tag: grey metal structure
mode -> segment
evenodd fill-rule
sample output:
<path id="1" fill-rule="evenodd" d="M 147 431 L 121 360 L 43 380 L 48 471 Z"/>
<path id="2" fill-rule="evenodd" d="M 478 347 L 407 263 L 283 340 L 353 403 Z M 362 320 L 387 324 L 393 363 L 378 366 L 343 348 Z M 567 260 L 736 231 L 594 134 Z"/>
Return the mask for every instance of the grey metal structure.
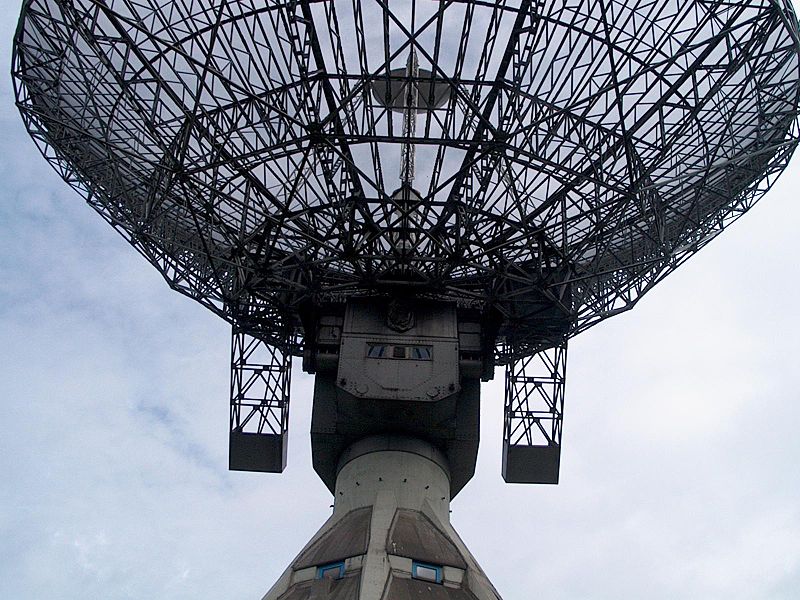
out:
<path id="1" fill-rule="evenodd" d="M 364 438 L 402 435 L 425 441 L 443 455 L 452 497 L 471 479 L 477 453 L 480 382 L 493 378 L 495 366 L 507 366 L 502 476 L 509 482 L 558 483 L 568 338 L 632 307 L 639 298 L 755 204 L 783 170 L 797 145 L 800 98 L 800 35 L 790 0 L 546 0 L 275 0 L 24 0 L 12 61 L 18 104 L 31 136 L 62 176 L 176 288 L 233 324 L 230 468 L 278 472 L 285 468 L 291 358 L 299 356 L 316 381 L 311 437 L 315 470 L 335 492 L 341 457 Z"/>
<path id="2" fill-rule="evenodd" d="M 292 355 L 285 351 L 234 327 L 232 339 L 231 384 L 231 410 L 229 464 L 231 470 L 282 471 L 286 465 L 288 445 L 289 402 Z"/>

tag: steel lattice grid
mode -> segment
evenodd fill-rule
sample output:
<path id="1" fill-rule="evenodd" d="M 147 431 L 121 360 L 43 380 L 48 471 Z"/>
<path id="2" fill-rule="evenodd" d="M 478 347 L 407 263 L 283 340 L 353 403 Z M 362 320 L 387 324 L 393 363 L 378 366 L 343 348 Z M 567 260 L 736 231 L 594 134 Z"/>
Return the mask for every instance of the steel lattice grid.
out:
<path id="1" fill-rule="evenodd" d="M 505 376 L 504 444 L 530 446 L 561 446 L 565 387 L 566 382 L 567 342 L 556 347 L 514 360 L 506 367 Z"/>
<path id="2" fill-rule="evenodd" d="M 282 436 L 288 431 L 292 355 L 242 331 L 234 329 L 232 333 L 231 386 L 231 408 L 230 425 L 231 431 Z"/>
<path id="3" fill-rule="evenodd" d="M 788 0 L 721 1 L 625 0 L 459 2 L 383 1 L 272 2 L 205 0 L 123 2 L 119 0 L 26 1 L 14 48 L 13 72 L 19 105 L 30 133 L 59 172 L 178 289 L 235 323 L 252 318 L 253 306 L 268 307 L 259 334 L 279 345 L 284 327 L 300 328 L 295 309 L 301 304 L 370 294 L 398 278 L 421 294 L 496 311 L 518 331 L 514 353 L 535 353 L 554 341 L 541 339 L 536 319 L 526 331 L 530 303 L 549 302 L 569 321 L 570 336 L 625 309 L 755 203 L 783 170 L 796 146 L 799 81 L 797 22 Z M 413 47 L 421 71 L 407 86 L 447 87 L 447 102 L 416 115 L 416 131 L 403 133 L 403 115 L 389 109 L 380 91 L 396 80 Z M 409 143 L 415 145 L 417 204 L 398 201 L 400 157 Z M 510 359 L 503 329 L 496 350 L 501 363 Z"/>

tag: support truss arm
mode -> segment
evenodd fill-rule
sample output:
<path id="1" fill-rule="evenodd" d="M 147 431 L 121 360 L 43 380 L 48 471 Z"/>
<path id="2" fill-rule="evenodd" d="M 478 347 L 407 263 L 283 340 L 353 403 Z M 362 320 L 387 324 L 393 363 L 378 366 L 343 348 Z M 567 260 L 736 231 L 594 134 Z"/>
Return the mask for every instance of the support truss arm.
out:
<path id="1" fill-rule="evenodd" d="M 287 455 L 291 354 L 270 345 L 234 326 L 232 339 L 229 469 L 236 470 L 280 473 L 285 469 Z"/>
<path id="2" fill-rule="evenodd" d="M 506 368 L 503 453 L 502 473 L 505 481 L 511 483 L 558 483 L 561 443 L 567 349 L 567 341 L 560 345 L 514 361 Z"/>

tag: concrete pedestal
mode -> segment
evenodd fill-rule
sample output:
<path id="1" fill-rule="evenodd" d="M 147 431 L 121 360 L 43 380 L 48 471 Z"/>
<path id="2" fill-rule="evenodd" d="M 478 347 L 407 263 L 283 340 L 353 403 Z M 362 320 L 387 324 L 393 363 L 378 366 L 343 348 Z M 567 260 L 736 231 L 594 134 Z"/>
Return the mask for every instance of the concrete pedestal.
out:
<path id="1" fill-rule="evenodd" d="M 369 437 L 356 443 L 343 454 L 339 462 L 333 514 L 296 558 L 263 600 L 409 600 L 422 598 L 436 600 L 500 600 L 500 597 L 451 525 L 449 520 L 450 486 L 447 464 L 443 454 L 429 444 L 417 439 L 387 436 Z"/>

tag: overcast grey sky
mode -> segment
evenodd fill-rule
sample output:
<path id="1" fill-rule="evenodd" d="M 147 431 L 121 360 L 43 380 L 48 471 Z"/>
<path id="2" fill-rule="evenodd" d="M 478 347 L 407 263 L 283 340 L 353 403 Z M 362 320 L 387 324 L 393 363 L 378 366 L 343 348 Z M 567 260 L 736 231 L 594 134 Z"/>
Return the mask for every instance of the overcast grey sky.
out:
<path id="1" fill-rule="evenodd" d="M 297 371 L 293 383 L 289 467 L 281 477 L 227 472 L 229 330 L 226 324 L 194 303 L 167 289 L 160 276 L 82 202 L 44 162 L 24 131 L 13 103 L 8 64 L 19 1 L 3 0 L 0 21 L 0 355 L 0 599 L 259 599 L 330 512 L 330 496 L 311 470 L 308 434 L 312 378 Z M 505 599 L 795 599 L 800 597 L 800 396 L 797 235 L 800 224 L 800 157 L 761 204 L 643 300 L 637 310 L 602 324 L 571 343 L 561 485 L 553 487 L 506 486 L 500 478 L 501 378 L 483 388 L 482 440 L 477 476 L 453 502 L 453 522 Z"/>

